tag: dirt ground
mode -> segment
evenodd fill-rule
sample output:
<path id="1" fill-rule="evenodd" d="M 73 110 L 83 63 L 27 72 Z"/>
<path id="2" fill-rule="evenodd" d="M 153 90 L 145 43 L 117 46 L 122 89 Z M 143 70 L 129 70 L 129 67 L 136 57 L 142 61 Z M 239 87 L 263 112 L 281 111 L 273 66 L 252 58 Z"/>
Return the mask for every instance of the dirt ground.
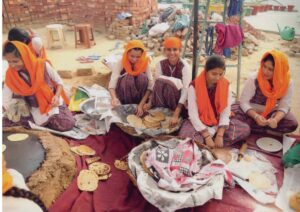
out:
<path id="1" fill-rule="evenodd" d="M 121 54 L 124 41 L 118 40 L 109 40 L 106 38 L 104 33 L 94 32 L 96 45 L 88 49 L 82 48 L 75 48 L 75 44 L 74 31 L 69 27 L 65 27 L 66 44 L 64 48 L 51 49 L 47 49 L 47 54 L 53 65 L 56 70 L 68 70 L 75 71 L 79 68 L 93 68 L 95 75 L 88 77 L 76 77 L 72 79 L 64 80 L 66 84 L 73 85 L 91 85 L 95 83 L 98 83 L 103 86 L 107 85 L 109 78 L 110 70 L 100 62 L 104 57 L 110 54 Z M 259 62 L 263 53 L 269 50 L 275 49 L 283 51 L 287 51 L 289 46 L 293 44 L 282 40 L 278 34 L 270 33 L 264 33 L 266 39 L 259 42 L 258 50 L 253 53 L 253 54 L 246 57 L 242 57 L 241 72 L 241 82 L 240 80 L 241 91 L 243 88 L 243 84 L 248 76 L 256 72 L 259 66 Z M 300 75 L 299 71 L 300 67 L 300 58 L 299 57 L 289 57 L 289 62 L 295 89 L 294 90 L 292 105 L 292 111 L 296 116 L 298 121 L 300 121 L 300 88 Z M 232 88 L 235 92 L 237 83 L 237 68 L 228 68 L 226 72 L 226 76 L 230 81 L 232 85 Z M 100 60 L 90 63 L 81 64 L 75 59 L 81 56 L 88 56 L 95 54 L 101 56 Z M 46 28 L 41 28 L 37 29 L 34 29 L 40 36 L 44 42 L 44 44 L 47 48 L 47 38 Z M 158 59 L 157 57 L 153 59 L 152 67 Z M 7 34 L 3 34 L 3 39 L 7 37 Z M 237 61 L 229 61 L 229 63 L 234 63 Z M 115 46 L 119 47 L 114 49 Z"/>

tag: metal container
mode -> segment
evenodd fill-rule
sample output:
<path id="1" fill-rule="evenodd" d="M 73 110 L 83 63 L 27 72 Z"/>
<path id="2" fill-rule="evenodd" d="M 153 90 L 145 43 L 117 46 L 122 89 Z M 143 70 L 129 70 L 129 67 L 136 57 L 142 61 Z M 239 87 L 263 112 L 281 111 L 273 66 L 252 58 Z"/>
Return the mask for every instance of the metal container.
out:
<path id="1" fill-rule="evenodd" d="M 85 114 L 89 116 L 90 118 L 99 120 L 100 119 L 102 114 L 106 112 L 110 109 L 112 108 L 111 103 L 111 98 L 109 97 L 97 97 L 97 102 L 95 106 L 95 97 L 88 99 L 81 103 L 80 108 L 81 111 Z"/>

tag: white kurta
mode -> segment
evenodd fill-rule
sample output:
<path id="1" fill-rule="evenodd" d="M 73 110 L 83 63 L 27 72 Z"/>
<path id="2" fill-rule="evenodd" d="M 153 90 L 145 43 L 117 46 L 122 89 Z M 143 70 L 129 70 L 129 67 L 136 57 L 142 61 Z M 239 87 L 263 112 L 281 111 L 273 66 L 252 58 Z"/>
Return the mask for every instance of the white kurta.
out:
<path id="1" fill-rule="evenodd" d="M 111 89 L 116 89 L 117 84 L 119 79 L 121 75 L 122 69 L 123 71 L 122 59 L 120 60 L 113 65 L 111 67 L 110 65 L 112 73 L 111 76 L 108 88 Z M 148 80 L 148 87 L 147 85 L 148 90 L 152 90 L 153 86 L 153 77 L 151 71 L 150 62 L 147 67 L 145 72 L 147 76 Z M 127 75 L 126 71 L 124 74 L 125 75 Z"/>
<path id="2" fill-rule="evenodd" d="M 182 70 L 182 77 L 181 81 L 182 85 L 181 93 L 179 101 L 179 103 L 184 104 L 185 104 L 186 101 L 188 96 L 188 89 L 190 84 L 192 80 L 192 71 L 190 66 L 185 59 L 180 59 L 184 66 Z M 163 74 L 161 64 L 162 59 L 161 61 L 160 61 L 156 64 L 156 68 L 155 79 L 157 79 L 161 76 L 163 76 Z M 171 76 L 170 79 L 172 82 L 174 79 L 174 85 L 179 84 L 176 82 L 178 79 Z M 174 78 L 173 80 L 171 79 Z M 163 60 L 165 60 L 164 58 Z"/>
<path id="3" fill-rule="evenodd" d="M 48 120 L 52 115 L 59 114 L 59 108 L 57 107 L 52 108 L 47 114 L 41 114 L 40 109 L 37 107 L 30 107 L 30 111 L 34 120 L 34 121 L 37 125 L 41 125 L 47 122 Z M 10 105 L 11 101 L 13 97 L 13 92 L 4 82 L 3 93 L 3 107 L 7 110 Z M 47 61 L 45 67 L 45 68 L 51 79 L 52 80 L 58 85 L 62 85 L 63 87 L 63 82 L 59 75 L 57 73 L 51 66 Z M 60 97 L 59 102 L 59 106 L 62 105 L 63 105 L 63 101 L 62 97 Z"/>
<path id="4" fill-rule="evenodd" d="M 265 105 L 250 103 L 250 101 L 253 97 L 257 88 L 255 84 L 255 79 L 256 81 L 257 74 L 253 75 L 254 76 L 249 77 L 245 83 L 245 85 L 240 97 L 240 106 L 244 113 L 247 113 L 248 110 L 253 109 L 257 112 L 263 112 L 265 108 Z M 293 89 L 293 84 L 292 80 L 291 80 L 287 91 L 284 97 L 277 101 L 276 107 L 272 110 L 274 111 L 278 110 L 282 111 L 287 114 L 289 112 L 291 105 L 292 96 L 294 88 Z"/>
<path id="5" fill-rule="evenodd" d="M 232 100 L 231 90 L 229 86 L 228 93 L 228 97 L 227 102 L 228 102 L 227 106 L 222 112 L 220 115 L 218 125 L 214 126 L 208 126 L 206 125 L 200 120 L 199 115 L 197 103 L 196 91 L 194 87 L 195 86 L 190 86 L 188 90 L 188 108 L 189 118 L 194 128 L 199 132 L 200 132 L 207 129 L 211 135 L 215 134 L 218 127 L 221 126 L 229 126 L 231 110 L 231 106 L 233 99 Z"/>

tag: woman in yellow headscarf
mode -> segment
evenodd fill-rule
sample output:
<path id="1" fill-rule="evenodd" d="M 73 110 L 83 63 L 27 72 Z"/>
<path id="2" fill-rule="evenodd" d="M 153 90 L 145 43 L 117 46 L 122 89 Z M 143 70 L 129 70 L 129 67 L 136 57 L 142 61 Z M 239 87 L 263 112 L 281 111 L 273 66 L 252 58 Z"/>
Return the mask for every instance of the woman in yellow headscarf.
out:
<path id="1" fill-rule="evenodd" d="M 291 102 L 293 93 L 293 85 L 289 68 L 288 60 L 285 54 L 275 49 L 264 54 L 261 60 L 260 67 L 257 74 L 249 78 L 246 82 L 240 98 L 240 104 L 233 106 L 236 117 L 240 120 L 248 123 L 253 131 L 258 132 L 266 132 L 269 130 L 275 131 L 281 133 L 293 132 L 298 127 L 298 122 L 294 116 L 290 111 Z"/>
<path id="2" fill-rule="evenodd" d="M 147 100 L 151 92 L 153 84 L 153 80 L 150 65 L 150 60 L 146 53 L 146 50 L 142 42 L 138 40 L 132 40 L 127 43 L 121 60 L 114 64 L 110 66 L 112 73 L 111 78 L 109 84 L 109 89 L 112 99 L 112 105 L 116 106 L 119 104 L 138 104 L 136 113 L 138 116 L 142 116 L 144 112 L 143 107 Z"/>

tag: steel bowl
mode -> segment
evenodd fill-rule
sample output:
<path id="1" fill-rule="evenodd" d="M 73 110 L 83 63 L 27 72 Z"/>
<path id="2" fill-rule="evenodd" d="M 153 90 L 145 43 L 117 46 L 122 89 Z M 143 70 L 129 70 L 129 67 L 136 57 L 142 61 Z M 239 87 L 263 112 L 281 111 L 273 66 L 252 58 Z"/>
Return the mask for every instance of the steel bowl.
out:
<path id="1" fill-rule="evenodd" d="M 102 114 L 106 112 L 110 109 L 112 108 L 111 103 L 111 98 L 109 97 L 97 97 L 97 104 L 95 109 L 95 97 L 94 97 L 86 100 L 80 104 L 80 109 L 83 113 L 87 115 L 91 118 L 100 120 Z"/>

